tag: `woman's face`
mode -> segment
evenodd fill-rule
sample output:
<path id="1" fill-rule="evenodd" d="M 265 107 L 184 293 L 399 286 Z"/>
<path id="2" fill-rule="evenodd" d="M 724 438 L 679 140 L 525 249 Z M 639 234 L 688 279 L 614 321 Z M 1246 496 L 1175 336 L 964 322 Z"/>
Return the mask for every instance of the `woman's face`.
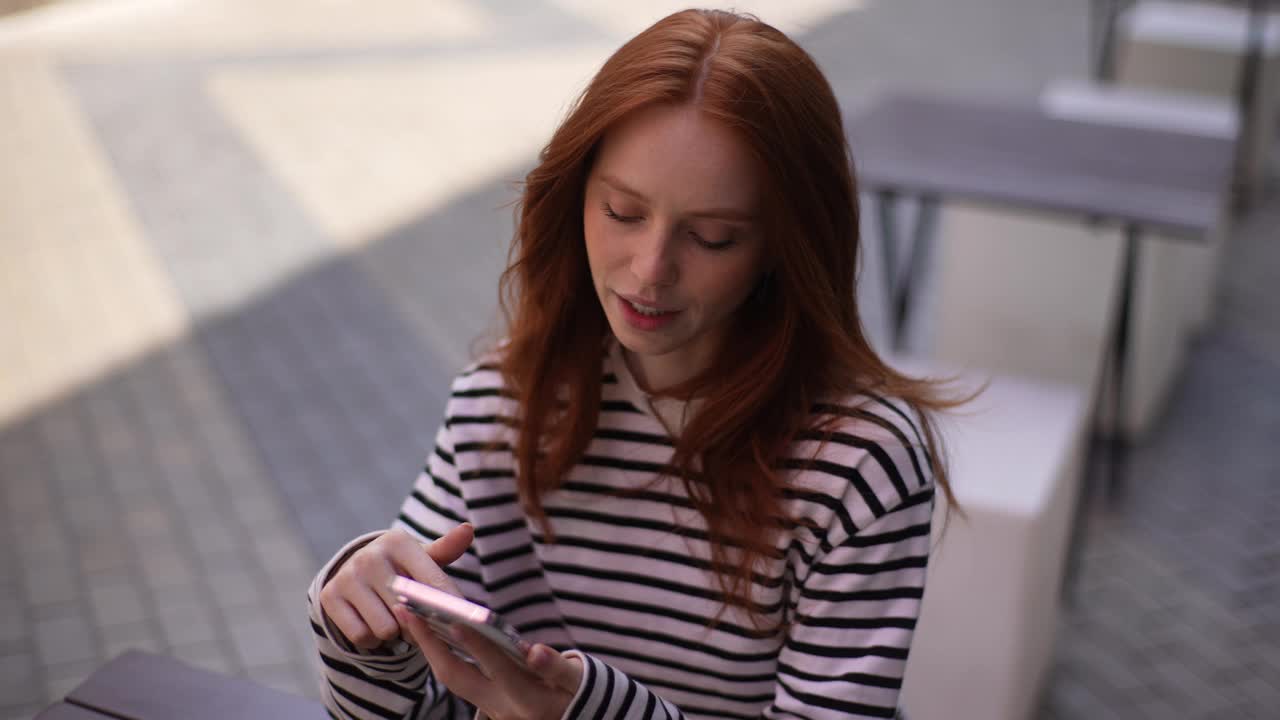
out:
<path id="1" fill-rule="evenodd" d="M 759 167 L 744 145 L 727 129 L 689 107 L 656 106 L 639 112 L 612 129 L 604 138 L 587 181 L 583 214 L 585 241 L 594 286 L 610 324 L 641 384 L 658 391 L 688 379 L 709 365 L 732 319 L 760 278 L 766 259 L 759 215 L 761 185 Z"/>

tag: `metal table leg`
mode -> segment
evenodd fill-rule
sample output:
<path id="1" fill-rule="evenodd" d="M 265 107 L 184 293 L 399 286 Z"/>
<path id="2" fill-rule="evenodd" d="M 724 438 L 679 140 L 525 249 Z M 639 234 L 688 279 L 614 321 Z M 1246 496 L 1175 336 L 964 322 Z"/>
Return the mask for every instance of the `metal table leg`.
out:
<path id="1" fill-rule="evenodd" d="M 897 272 L 897 254 L 898 238 L 896 218 L 897 196 L 893 191 L 881 190 L 876 193 L 876 207 L 881 246 L 881 253 L 884 266 L 884 278 L 887 319 L 891 330 L 891 342 L 895 350 L 897 346 L 896 334 L 892 334 L 892 329 L 896 327 L 897 322 L 893 315 L 895 307 Z"/>
<path id="2" fill-rule="evenodd" d="M 1254 112 L 1262 73 L 1264 32 L 1263 0 L 1249 0 L 1245 44 L 1236 91 L 1237 109 L 1239 116 L 1239 126 L 1233 162 L 1232 189 L 1233 203 L 1237 209 L 1245 209 L 1249 206 L 1248 187 L 1248 169 L 1254 153 L 1253 140 L 1256 120 Z M 1273 118 L 1264 118 L 1263 122 L 1272 122 Z"/>
<path id="3" fill-rule="evenodd" d="M 1140 249 L 1140 232 L 1138 226 L 1130 224 L 1124 228 L 1124 243 L 1117 315 L 1114 319 L 1115 326 L 1112 342 L 1112 357 L 1110 365 L 1112 397 L 1112 432 L 1108 488 L 1112 495 L 1122 490 L 1127 479 L 1128 445 L 1125 429 L 1127 417 L 1127 366 L 1131 341 L 1130 318 L 1134 302 L 1133 297 L 1136 291 L 1136 274 Z"/>
<path id="4" fill-rule="evenodd" d="M 1078 575 L 1084 535 L 1084 526 L 1090 505 L 1101 483 L 1098 467 L 1101 460 L 1102 422 L 1105 412 L 1103 391 L 1109 388 L 1111 392 L 1110 415 L 1112 423 L 1111 437 L 1106 439 L 1108 447 L 1106 485 L 1108 496 L 1114 498 L 1123 492 L 1127 479 L 1129 446 L 1124 432 L 1127 413 L 1127 362 L 1130 354 L 1131 336 L 1130 317 L 1133 308 L 1141 235 L 1138 225 L 1129 224 L 1124 227 L 1118 296 L 1114 304 L 1111 327 L 1102 355 L 1102 370 L 1095 389 L 1094 416 L 1084 463 L 1084 474 L 1074 511 L 1063 586 L 1064 597 L 1072 599 L 1071 591 Z"/>
<path id="5" fill-rule="evenodd" d="M 895 347 L 901 347 L 912 310 L 912 299 L 934 244 L 934 227 L 936 223 L 939 202 L 937 197 L 932 195 L 921 195 L 919 201 L 919 206 L 912 230 L 912 241 L 903 276 L 898 283 L 894 301 L 893 311 L 895 318 L 893 330 Z"/>
<path id="6" fill-rule="evenodd" d="M 902 349 L 907 324 L 910 318 L 913 296 L 934 241 L 933 230 L 936 221 L 939 199 L 932 195 L 921 195 L 917 214 L 910 230 L 912 239 L 905 261 L 905 267 L 899 268 L 898 254 L 900 245 L 896 211 L 898 195 L 891 191 L 877 192 L 877 212 L 879 220 L 881 246 L 885 267 L 885 292 L 891 347 L 895 350 Z"/>
<path id="7" fill-rule="evenodd" d="M 1121 11 L 1120 0 L 1092 0 L 1090 7 L 1090 30 L 1092 71 L 1094 79 L 1103 82 L 1113 82 L 1115 77 L 1115 41 L 1117 20 Z"/>

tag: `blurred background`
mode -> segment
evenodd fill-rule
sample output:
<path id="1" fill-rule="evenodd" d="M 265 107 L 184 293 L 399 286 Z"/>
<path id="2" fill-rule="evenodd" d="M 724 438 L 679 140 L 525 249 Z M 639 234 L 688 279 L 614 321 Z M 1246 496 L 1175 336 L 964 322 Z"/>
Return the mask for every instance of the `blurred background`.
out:
<path id="1" fill-rule="evenodd" d="M 29 718 L 127 648 L 145 649 L 304 696 L 318 695 L 304 592 L 318 566 L 351 536 L 388 525 L 429 450 L 454 373 L 468 361 L 476 338 L 497 332 L 496 283 L 510 239 L 517 184 L 576 94 L 612 49 L 683 2 L 558 0 L 0 0 L 0 718 Z M 1009 716 L 1053 718 L 1264 718 L 1280 709 L 1280 385 L 1280 201 L 1276 194 L 1275 61 L 1280 23 L 1266 15 L 1256 100 L 1265 130 L 1249 152 L 1247 187 L 1223 198 L 1202 321 L 1180 341 L 1165 384 L 1122 431 L 1133 446 L 1123 492 L 1087 494 L 1078 533 L 1038 539 L 1036 514 L 1025 516 L 1031 565 L 1048 564 L 1049 612 L 1029 631 L 1011 622 L 1006 634 L 1045 634 L 1052 642 L 1004 654 L 1036 671 Z M 1081 0 L 761 0 L 733 4 L 788 32 L 819 61 L 851 119 L 890 90 L 1044 106 L 1045 92 L 1064 79 L 1139 75 L 1141 41 L 1176 86 L 1179 40 L 1141 34 L 1142 22 L 1116 23 L 1113 68 L 1097 72 L 1106 12 Z M 1008 216 L 1017 236 L 1051 224 L 1100 236 L 1102 256 L 1085 254 L 1081 271 L 1107 280 L 1097 292 L 1072 281 L 1065 305 L 1080 301 L 1081 363 L 1003 366 L 1010 335 L 981 339 L 1003 320 L 953 312 L 999 279 L 965 276 L 964 258 L 983 258 L 957 240 L 978 222 L 954 205 L 935 224 L 939 242 L 905 344 L 911 353 L 1067 388 L 1088 403 L 1099 380 L 1096 345 L 1105 336 L 1119 240 L 1073 218 Z M 1243 39 L 1214 46 L 1207 31 L 1182 35 L 1191 52 L 1217 53 L 1226 73 L 1174 91 L 1207 126 L 1236 106 Z M 1089 432 L 1078 407 L 1064 422 L 1073 455 L 1042 460 L 1065 518 L 1085 481 L 1077 435 Z M 862 304 L 874 337 L 887 337 L 879 254 L 869 210 Z M 1004 252 L 1021 282 L 996 298 L 1007 305 L 1062 267 Z M 983 648 L 970 647 L 974 666 L 950 671 L 983 696 Z M 946 347 L 957 331 L 992 350 L 992 363 Z M 1072 552 L 1079 566 L 1059 607 L 1057 587 Z M 1210 9 L 1196 24 L 1237 22 Z M 1032 319 L 1052 328 L 1053 302 Z M 1137 116 L 1123 101 L 1101 115 Z M 1242 14 L 1247 3 L 1224 3 L 1216 9 Z"/>

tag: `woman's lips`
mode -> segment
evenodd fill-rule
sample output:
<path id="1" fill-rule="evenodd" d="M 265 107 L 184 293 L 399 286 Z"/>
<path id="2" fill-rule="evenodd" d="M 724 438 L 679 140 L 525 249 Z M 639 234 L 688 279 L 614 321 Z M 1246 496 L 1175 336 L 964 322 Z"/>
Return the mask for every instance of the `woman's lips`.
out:
<path id="1" fill-rule="evenodd" d="M 636 296 L 632 296 L 619 294 L 619 297 L 644 310 L 650 312 L 677 312 L 674 310 L 666 308 L 659 305 Z"/>
<path id="2" fill-rule="evenodd" d="M 655 331 L 667 325 L 678 315 L 680 311 L 666 310 L 661 310 L 656 314 L 652 314 L 652 307 L 644 303 L 634 301 L 625 296 L 617 295 L 619 305 L 628 324 L 637 329 L 644 331 Z M 636 306 L 642 307 L 650 313 L 641 312 Z"/>

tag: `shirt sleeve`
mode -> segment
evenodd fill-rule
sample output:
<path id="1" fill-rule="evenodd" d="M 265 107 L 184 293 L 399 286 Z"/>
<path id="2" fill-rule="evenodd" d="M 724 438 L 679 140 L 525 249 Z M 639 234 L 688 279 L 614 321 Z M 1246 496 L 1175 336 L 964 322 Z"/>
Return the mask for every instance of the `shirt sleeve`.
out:
<path id="1" fill-rule="evenodd" d="M 815 558 L 806 580 L 799 588 L 793 622 L 779 659 L 775 698 L 765 717 L 845 718 L 894 718 L 912 638 L 921 605 L 930 540 L 933 491 L 925 490 Z"/>
<path id="2" fill-rule="evenodd" d="M 792 619 L 779 658 L 773 700 L 762 713 L 762 717 L 819 720 L 830 718 L 894 718 L 912 638 L 922 601 L 929 546 L 934 493 L 932 483 L 923 481 L 903 496 L 893 488 L 884 493 L 888 510 L 859 529 L 847 532 L 841 522 L 832 526 L 794 589 Z M 593 657 L 573 651 L 584 663 L 584 676 L 578 691 L 564 718 L 616 717 L 643 720 L 684 717 L 680 710 L 622 672 Z M 878 464 L 889 458 L 898 468 L 909 468 L 910 449 L 902 449 L 872 462 Z M 879 472 L 874 465 L 862 469 L 868 477 Z"/>
<path id="3" fill-rule="evenodd" d="M 324 584 L 352 554 L 387 531 L 376 531 L 355 539 L 339 551 L 314 578 L 308 594 L 311 622 L 321 663 L 321 697 L 332 717 L 361 720 L 470 718 L 474 709 L 436 681 L 418 648 L 399 640 L 368 651 L 356 647 L 329 621 L 319 603 L 319 593 Z M 403 529 L 428 544 L 468 518 L 460 490 L 448 419 L 436 436 L 436 444 L 392 526 Z M 477 555 L 471 548 L 457 562 L 444 568 L 468 598 L 484 602 Z"/>

